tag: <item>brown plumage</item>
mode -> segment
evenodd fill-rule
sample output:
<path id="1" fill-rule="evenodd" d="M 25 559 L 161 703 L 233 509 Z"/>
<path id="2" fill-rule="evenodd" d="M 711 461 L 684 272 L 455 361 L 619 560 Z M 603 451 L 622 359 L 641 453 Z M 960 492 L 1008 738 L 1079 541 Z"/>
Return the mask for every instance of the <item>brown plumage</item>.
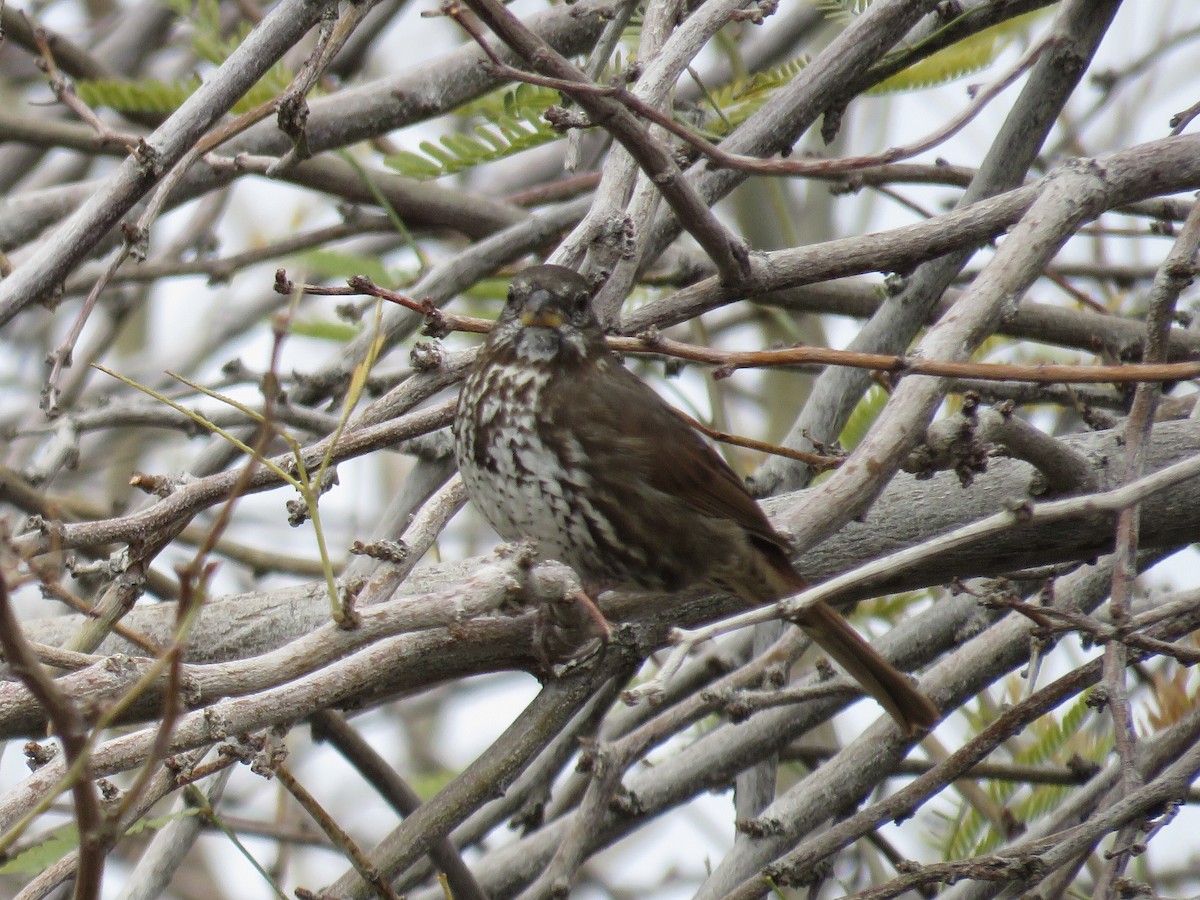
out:
<path id="1" fill-rule="evenodd" d="M 576 570 L 590 591 L 621 586 L 668 591 L 703 582 L 730 591 L 755 606 L 774 601 L 804 587 L 787 556 L 787 545 L 735 474 L 707 442 L 611 353 L 591 309 L 589 284 L 572 269 L 548 265 L 529 268 L 514 278 L 506 306 L 463 385 L 454 422 L 456 456 L 471 498 L 499 535 L 507 540 L 536 539 L 541 557 L 563 561 Z M 837 612 L 822 602 L 795 621 L 908 731 L 932 727 L 940 717 L 934 705 L 901 673 L 879 656 Z"/>

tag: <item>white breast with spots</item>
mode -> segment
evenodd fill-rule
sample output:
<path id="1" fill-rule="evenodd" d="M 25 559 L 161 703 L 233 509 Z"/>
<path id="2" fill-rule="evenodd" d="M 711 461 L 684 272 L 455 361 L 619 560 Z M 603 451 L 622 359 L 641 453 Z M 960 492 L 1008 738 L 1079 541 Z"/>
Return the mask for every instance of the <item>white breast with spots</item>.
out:
<path id="1" fill-rule="evenodd" d="M 546 423 L 539 420 L 548 374 L 540 368 L 516 365 L 495 367 L 471 374 L 462 395 L 475 395 L 479 380 L 485 382 L 484 399 L 472 410 L 461 401 L 456 421 L 455 447 L 461 472 L 471 498 L 492 527 L 504 540 L 536 539 L 539 557 L 558 559 L 576 568 L 584 578 L 600 577 L 611 564 L 596 545 L 598 540 L 616 543 L 616 535 L 586 499 L 590 478 L 579 465 L 584 454 L 574 438 L 558 429 L 555 434 L 556 445 L 552 450 L 540 438 Z"/>

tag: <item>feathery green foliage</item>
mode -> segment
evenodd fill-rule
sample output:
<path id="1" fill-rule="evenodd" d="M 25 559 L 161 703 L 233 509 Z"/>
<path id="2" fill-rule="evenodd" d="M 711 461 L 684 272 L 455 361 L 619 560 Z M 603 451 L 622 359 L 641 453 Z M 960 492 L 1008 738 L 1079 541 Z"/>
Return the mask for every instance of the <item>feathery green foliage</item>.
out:
<path id="1" fill-rule="evenodd" d="M 857 15 L 862 13 L 870 4 L 872 0 L 813 0 L 813 5 L 831 21 L 847 24 Z"/>
<path id="2" fill-rule="evenodd" d="M 405 176 L 423 180 L 433 179 L 474 168 L 562 138 L 563 134 L 553 129 L 542 117 L 547 108 L 564 102 L 561 92 L 523 83 L 512 88 L 494 91 L 456 109 L 454 114 L 470 127 L 468 133 L 460 132 L 440 137 L 437 142 L 425 141 L 419 145 L 420 152 L 402 151 L 385 159 L 385 164 Z M 618 51 L 598 81 L 618 82 L 628 61 Z"/>
<path id="3" fill-rule="evenodd" d="M 957 42 L 882 81 L 867 93 L 878 94 L 917 90 L 941 85 L 981 70 L 992 64 L 1002 51 L 1027 32 L 1030 22 L 1043 13 L 1035 11 L 993 26 Z M 811 61 L 804 57 L 779 64 L 772 68 L 733 82 L 712 92 L 710 98 L 717 111 L 702 127 L 709 137 L 723 137 L 771 98 L 774 92 L 790 83 Z M 861 0 L 820 0 L 815 4 L 834 21 L 847 23 L 870 4 Z M 897 53 L 911 53 L 914 48 L 908 48 Z"/>
<path id="4" fill-rule="evenodd" d="M 209 35 L 219 35 L 221 30 L 219 4 L 216 0 L 162 0 L 163 4 L 182 19 L 188 21 L 197 33 L 203 33 Z"/>
<path id="5" fill-rule="evenodd" d="M 484 121 L 489 121 L 497 117 L 524 118 L 531 116 L 540 116 L 548 107 L 562 102 L 562 96 L 560 92 L 551 89 L 525 83 L 521 83 L 512 88 L 501 89 L 490 92 L 457 108 L 454 113 L 467 121 L 476 117 Z"/>
<path id="6" fill-rule="evenodd" d="M 876 618 L 889 622 L 895 622 L 907 614 L 911 614 L 911 608 L 915 605 L 931 600 L 931 590 L 917 590 L 879 596 L 859 602 L 853 610 L 855 619 L 859 621 Z"/>
<path id="7" fill-rule="evenodd" d="M 872 386 L 864 395 L 850 415 L 845 426 L 838 438 L 838 446 L 848 451 L 854 449 L 861 441 L 882 411 L 889 398 L 889 394 L 880 386 Z M 835 474 L 836 468 L 816 473 L 812 481 L 814 485 L 829 479 Z"/>
<path id="8" fill-rule="evenodd" d="M 1111 737 L 1094 731 L 1083 731 L 1084 720 L 1094 712 L 1082 696 L 1068 707 L 1060 718 L 1046 716 L 1032 724 L 1023 734 L 1024 745 L 1010 742 L 1010 759 L 1014 764 L 1033 765 L 1073 757 L 1094 761 L 1102 760 L 1111 747 Z M 964 801 L 953 816 L 943 816 L 942 851 L 948 861 L 991 852 L 1006 839 L 998 827 L 975 808 Z M 1068 785 L 1022 785 L 1016 782 L 998 780 L 985 783 L 983 789 L 997 806 L 1006 809 L 1018 824 L 1035 821 L 1057 807 L 1073 788 Z M 988 715 L 979 707 L 975 726 L 981 728 L 994 714 Z"/>
<path id="9" fill-rule="evenodd" d="M 35 875 L 41 872 L 79 846 L 78 829 L 76 823 L 72 822 L 54 829 L 43 838 L 4 862 L 0 867 L 0 874 L 11 875 Z"/>
<path id="10" fill-rule="evenodd" d="M 202 83 L 200 76 L 194 74 L 181 80 L 166 82 L 150 79 L 132 80 L 116 79 L 82 80 L 76 84 L 76 91 L 84 102 L 93 107 L 104 107 L 125 113 L 155 113 L 166 115 L 175 111 Z M 247 36 L 252 27 L 249 23 L 241 23 L 228 38 L 222 35 L 218 7 L 215 0 L 198 0 L 194 7 L 188 0 L 164 0 L 171 9 L 192 25 L 191 43 L 193 51 L 202 59 L 219 66 Z M 291 81 L 292 74 L 280 60 L 233 106 L 233 112 L 240 114 L 270 100 L 284 90 Z"/>
<path id="11" fill-rule="evenodd" d="M 78 96 L 91 107 L 105 107 L 123 113 L 158 113 L 165 116 L 175 111 L 201 84 L 200 76 L 194 75 L 189 78 L 174 82 L 163 82 L 150 79 L 134 81 L 117 79 L 81 80 L 75 85 Z M 276 97 L 290 81 L 290 77 L 277 65 L 232 107 L 234 114 L 241 114 Z"/>
<path id="12" fill-rule="evenodd" d="M 740 79 L 711 92 L 709 100 L 716 109 L 714 116 L 704 123 L 703 130 L 709 137 L 722 137 L 739 125 L 766 102 L 775 91 L 789 83 L 809 64 L 810 58 L 806 56 L 785 62 L 744 79 Z"/>
<path id="13" fill-rule="evenodd" d="M 187 78 L 172 82 L 150 80 L 132 81 L 119 79 L 85 80 L 76 83 L 76 92 L 83 102 L 92 108 L 105 107 L 124 113 L 156 113 L 167 115 L 179 107 L 202 84 L 199 75 L 193 75 Z"/>
<path id="14" fill-rule="evenodd" d="M 1034 11 L 998 24 L 962 39 L 884 80 L 870 90 L 870 95 L 902 91 L 909 91 L 938 86 L 979 71 L 991 65 L 1003 50 L 1027 33 L 1031 22 L 1042 15 L 1042 11 Z"/>
<path id="15" fill-rule="evenodd" d="M 1020 17 L 966 38 L 882 81 L 867 93 L 875 94 L 917 90 L 940 85 L 980 70 L 991 64 L 1002 50 L 1019 34 L 1024 32 L 1025 17 Z M 769 100 L 773 93 L 793 80 L 810 62 L 809 57 L 802 57 L 734 82 L 711 93 L 711 101 L 720 112 L 705 124 L 705 132 L 712 136 L 723 137 Z M 841 8 L 837 0 L 829 1 Z"/>
<path id="16" fill-rule="evenodd" d="M 563 136 L 542 119 L 539 113 L 523 112 L 513 115 L 499 115 L 473 128 L 471 133 L 457 133 L 442 136 L 438 142 L 422 141 L 419 146 L 421 153 L 403 151 L 385 158 L 385 164 L 402 175 L 422 180 L 438 178 L 511 156 L 522 151 L 554 141 Z"/>
<path id="17" fill-rule="evenodd" d="M 36 875 L 48 867 L 79 847 L 79 835 L 76 823 L 70 822 L 54 829 L 36 842 L 0 865 L 0 874 L 11 875 Z M 199 814 L 199 809 L 185 808 L 162 815 L 139 819 L 126 830 L 125 835 L 138 834 L 148 829 L 157 830 L 174 821 Z"/>

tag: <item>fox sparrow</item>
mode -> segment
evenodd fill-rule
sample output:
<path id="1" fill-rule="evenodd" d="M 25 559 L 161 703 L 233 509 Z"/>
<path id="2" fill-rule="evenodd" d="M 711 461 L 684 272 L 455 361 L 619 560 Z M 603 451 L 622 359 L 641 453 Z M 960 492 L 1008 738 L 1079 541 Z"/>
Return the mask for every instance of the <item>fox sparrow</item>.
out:
<path id="1" fill-rule="evenodd" d="M 802 589 L 804 583 L 788 560 L 786 542 L 772 527 L 741 481 L 718 454 L 610 351 L 590 306 L 590 286 L 577 272 L 559 265 L 528 267 L 513 280 L 503 312 L 482 347 L 462 389 L 454 418 L 455 452 L 470 498 L 504 540 L 535 539 L 540 557 L 562 561 L 576 570 L 589 591 L 621 586 L 669 592 L 698 582 L 713 585 L 758 606 Z M 808 608 L 796 622 L 834 659 L 848 670 L 905 729 L 929 728 L 940 718 L 937 709 L 896 669 L 883 659 L 827 604 Z"/>

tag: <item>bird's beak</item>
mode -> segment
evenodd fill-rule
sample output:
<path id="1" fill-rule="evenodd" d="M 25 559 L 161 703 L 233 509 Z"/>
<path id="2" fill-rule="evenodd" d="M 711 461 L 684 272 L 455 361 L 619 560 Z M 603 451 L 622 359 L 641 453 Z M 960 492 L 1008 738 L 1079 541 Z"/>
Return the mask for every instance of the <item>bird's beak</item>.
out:
<path id="1" fill-rule="evenodd" d="M 541 289 L 535 289 L 526 300 L 521 315 L 521 324 L 526 327 L 543 327 L 557 329 L 564 323 L 561 314 L 551 306 L 551 296 L 548 291 Z"/>

